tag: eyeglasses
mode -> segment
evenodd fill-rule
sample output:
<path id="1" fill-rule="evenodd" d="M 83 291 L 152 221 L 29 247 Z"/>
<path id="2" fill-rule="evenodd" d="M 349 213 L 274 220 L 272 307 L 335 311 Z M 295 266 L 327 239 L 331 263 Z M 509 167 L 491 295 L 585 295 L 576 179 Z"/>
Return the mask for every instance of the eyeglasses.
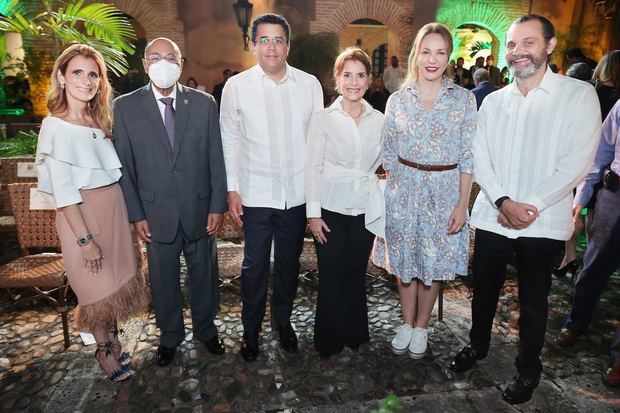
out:
<path id="1" fill-rule="evenodd" d="M 269 44 L 271 42 L 273 45 L 278 46 L 282 46 L 286 44 L 286 42 L 285 38 L 281 37 L 274 37 L 270 38 L 266 36 L 265 36 L 258 38 L 258 43 L 261 45 L 265 46 Z"/>
<path id="2" fill-rule="evenodd" d="M 184 60 L 183 58 L 178 58 L 176 55 L 172 54 L 168 54 L 168 55 L 164 57 L 159 54 L 155 53 L 156 54 L 152 54 L 145 58 L 145 60 L 149 62 L 149 64 L 153 64 L 157 63 L 162 60 L 166 60 L 171 63 L 176 64 L 177 64 Z"/>

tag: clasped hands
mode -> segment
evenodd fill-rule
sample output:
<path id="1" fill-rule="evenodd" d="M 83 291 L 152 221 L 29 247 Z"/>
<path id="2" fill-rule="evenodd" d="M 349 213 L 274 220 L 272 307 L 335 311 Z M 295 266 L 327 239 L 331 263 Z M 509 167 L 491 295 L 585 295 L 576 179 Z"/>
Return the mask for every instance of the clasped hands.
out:
<path id="1" fill-rule="evenodd" d="M 526 228 L 530 225 L 539 217 L 539 211 L 535 206 L 528 204 L 514 201 L 510 199 L 506 199 L 501 205 L 500 211 L 498 215 L 497 222 L 505 228 L 521 230 Z"/>

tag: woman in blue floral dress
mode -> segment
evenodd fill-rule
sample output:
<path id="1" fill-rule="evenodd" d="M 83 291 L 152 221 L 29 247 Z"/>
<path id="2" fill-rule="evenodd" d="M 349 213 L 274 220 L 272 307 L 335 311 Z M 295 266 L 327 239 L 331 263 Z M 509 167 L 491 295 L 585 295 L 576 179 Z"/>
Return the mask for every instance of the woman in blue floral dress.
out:
<path id="1" fill-rule="evenodd" d="M 427 330 L 428 322 L 442 282 L 454 279 L 456 273 L 467 275 L 468 249 L 467 209 L 472 180 L 473 159 L 469 148 L 476 129 L 476 100 L 471 92 L 452 83 L 445 74 L 452 48 L 452 35 L 446 27 L 438 23 L 426 24 L 418 33 L 409 56 L 408 78 L 399 91 L 390 96 L 387 106 L 383 133 L 384 141 L 384 169 L 389 172 L 386 190 L 386 269 L 399 278 L 399 292 L 404 324 L 397 328 L 391 347 L 395 354 L 409 353 L 411 358 L 423 358 L 427 348 Z"/>

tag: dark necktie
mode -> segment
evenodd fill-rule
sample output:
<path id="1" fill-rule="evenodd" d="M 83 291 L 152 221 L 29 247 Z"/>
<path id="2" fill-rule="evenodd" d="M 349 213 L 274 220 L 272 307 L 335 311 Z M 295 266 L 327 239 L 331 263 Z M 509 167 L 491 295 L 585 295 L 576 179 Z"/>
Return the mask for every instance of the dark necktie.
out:
<path id="1" fill-rule="evenodd" d="M 175 112 L 173 106 L 174 98 L 169 97 L 165 97 L 160 99 L 161 102 L 165 104 L 164 119 L 164 124 L 165 128 L 171 147 L 174 148 L 174 137 L 175 121 L 174 116 Z"/>

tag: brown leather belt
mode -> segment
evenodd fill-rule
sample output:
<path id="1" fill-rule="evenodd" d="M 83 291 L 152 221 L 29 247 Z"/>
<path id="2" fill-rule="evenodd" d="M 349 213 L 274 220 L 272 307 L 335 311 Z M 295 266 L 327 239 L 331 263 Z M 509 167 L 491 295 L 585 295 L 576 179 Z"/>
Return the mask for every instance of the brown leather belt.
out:
<path id="1" fill-rule="evenodd" d="M 418 164 L 418 163 L 406 160 L 398 156 L 398 162 L 404 165 L 417 169 L 425 171 L 442 171 L 451 170 L 457 168 L 458 164 L 442 165 L 430 165 Z"/>

